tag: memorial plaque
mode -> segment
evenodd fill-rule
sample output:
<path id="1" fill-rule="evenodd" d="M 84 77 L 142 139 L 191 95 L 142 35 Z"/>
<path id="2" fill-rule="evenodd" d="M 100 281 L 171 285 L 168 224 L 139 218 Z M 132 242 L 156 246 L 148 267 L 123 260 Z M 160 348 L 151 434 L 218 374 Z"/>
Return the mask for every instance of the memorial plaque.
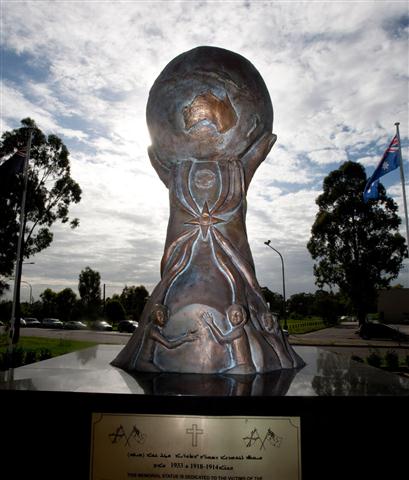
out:
<path id="1" fill-rule="evenodd" d="M 277 479 L 296 480 L 301 479 L 300 417 L 247 417 L 152 415 L 94 413 L 92 419 L 91 452 L 91 462 L 90 475 L 91 480 L 151 479 L 216 480 L 268 480 Z"/>

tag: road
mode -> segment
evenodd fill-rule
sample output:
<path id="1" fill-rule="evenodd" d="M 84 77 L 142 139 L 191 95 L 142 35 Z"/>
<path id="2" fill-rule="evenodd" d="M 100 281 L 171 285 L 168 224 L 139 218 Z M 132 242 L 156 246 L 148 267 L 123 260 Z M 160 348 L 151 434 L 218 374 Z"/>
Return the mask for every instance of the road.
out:
<path id="1" fill-rule="evenodd" d="M 289 340 L 292 345 L 301 345 L 318 346 L 335 352 L 364 357 L 368 355 L 375 350 L 384 355 L 388 350 L 394 350 L 399 351 L 399 356 L 406 357 L 409 353 L 409 343 L 401 343 L 390 340 L 363 340 L 355 333 L 358 327 L 356 323 L 345 323 L 336 326 L 309 333 L 298 335 L 290 335 Z M 21 336 L 27 336 L 53 338 L 59 339 L 89 341 L 104 344 L 126 344 L 131 336 L 131 333 L 108 332 L 104 332 L 88 330 L 57 330 L 37 328 L 21 328 Z M 399 326 L 400 330 L 409 334 L 409 326 Z"/>
<path id="2" fill-rule="evenodd" d="M 358 323 L 348 322 L 317 331 L 299 335 L 290 335 L 289 340 L 292 345 L 304 345 L 317 346 L 333 352 L 349 356 L 357 356 L 363 359 L 374 353 L 383 356 L 389 351 L 395 351 L 399 356 L 401 361 L 405 361 L 406 357 L 409 356 L 409 342 L 403 343 L 386 339 L 376 339 L 364 340 L 356 333 L 358 329 Z M 409 335 L 409 325 L 397 325 L 396 327 L 403 333 Z"/>
<path id="3" fill-rule="evenodd" d="M 21 336 L 41 337 L 58 339 L 73 340 L 88 341 L 103 344 L 126 344 L 132 334 L 128 333 L 110 332 L 87 330 L 67 330 L 35 328 L 22 328 L 20 331 Z"/>

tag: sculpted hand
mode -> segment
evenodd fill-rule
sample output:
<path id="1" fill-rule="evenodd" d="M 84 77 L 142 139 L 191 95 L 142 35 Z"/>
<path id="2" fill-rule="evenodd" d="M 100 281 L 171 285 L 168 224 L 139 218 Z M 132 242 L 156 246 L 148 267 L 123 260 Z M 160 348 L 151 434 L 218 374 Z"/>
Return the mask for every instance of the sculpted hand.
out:
<path id="1" fill-rule="evenodd" d="M 267 156 L 277 139 L 277 135 L 270 132 L 266 132 L 258 138 L 245 154 L 243 155 L 242 160 L 245 161 L 259 162 L 263 160 Z"/>
<path id="2" fill-rule="evenodd" d="M 213 316 L 208 312 L 203 312 L 201 315 L 202 320 L 208 325 L 213 323 Z"/>
<path id="3" fill-rule="evenodd" d="M 188 331 L 188 332 L 185 337 L 185 341 L 188 342 L 192 342 L 198 339 L 199 337 L 200 336 L 196 334 L 197 330 L 193 330 L 195 331 Z"/>
<path id="4" fill-rule="evenodd" d="M 270 132 L 265 132 L 256 140 L 242 157 L 241 160 L 245 173 L 246 189 L 248 187 L 255 172 L 258 167 L 264 160 L 270 151 L 276 140 L 277 136 Z"/>

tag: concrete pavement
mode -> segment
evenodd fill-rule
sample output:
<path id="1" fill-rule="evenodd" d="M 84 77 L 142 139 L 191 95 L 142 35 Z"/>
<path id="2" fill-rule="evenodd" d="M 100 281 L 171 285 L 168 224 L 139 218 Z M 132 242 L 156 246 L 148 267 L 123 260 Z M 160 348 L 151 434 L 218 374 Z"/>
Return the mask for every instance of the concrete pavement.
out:
<path id="1" fill-rule="evenodd" d="M 111 332 L 88 330 L 69 330 L 34 328 L 21 328 L 20 333 L 21 336 L 40 337 L 59 339 L 86 341 L 95 342 L 101 344 L 126 344 L 132 334 L 128 333 Z"/>
<path id="2" fill-rule="evenodd" d="M 374 351 L 384 354 L 389 350 L 394 350 L 398 352 L 400 357 L 404 357 L 409 354 L 409 342 L 403 343 L 390 340 L 364 340 L 356 333 L 359 324 L 350 322 L 338 325 L 313 332 L 289 336 L 289 341 L 292 345 L 311 346 L 318 346 L 338 353 L 342 353 L 350 356 L 355 355 L 364 358 Z M 85 341 L 90 341 L 102 344 L 126 344 L 131 335 L 127 333 L 111 332 L 105 332 L 86 330 L 82 331 L 62 330 L 56 330 L 36 328 L 21 328 L 21 336 L 28 336 L 78 340 Z M 409 334 L 409 326 L 398 326 L 402 332 Z"/>
<path id="3" fill-rule="evenodd" d="M 409 354 L 409 342 L 399 342 L 391 340 L 384 340 L 376 339 L 364 340 L 356 333 L 358 329 L 358 324 L 350 322 L 321 330 L 300 335 L 290 335 L 289 340 L 292 345 L 318 346 L 326 350 L 351 357 L 357 356 L 363 359 L 367 358 L 372 353 L 376 353 L 383 356 L 389 351 L 395 351 L 403 362 Z M 394 326 L 404 333 L 409 334 L 409 326 L 404 325 Z"/>
<path id="4" fill-rule="evenodd" d="M 374 339 L 364 340 L 356 333 L 358 330 L 358 324 L 354 322 L 347 322 L 335 326 L 304 334 L 290 335 L 289 340 L 291 344 L 296 345 L 327 346 L 326 347 L 336 346 L 372 348 L 409 348 L 409 342 L 401 342 L 385 339 Z M 403 333 L 409 334 L 409 326 L 404 326 L 400 325 L 395 327 Z"/>

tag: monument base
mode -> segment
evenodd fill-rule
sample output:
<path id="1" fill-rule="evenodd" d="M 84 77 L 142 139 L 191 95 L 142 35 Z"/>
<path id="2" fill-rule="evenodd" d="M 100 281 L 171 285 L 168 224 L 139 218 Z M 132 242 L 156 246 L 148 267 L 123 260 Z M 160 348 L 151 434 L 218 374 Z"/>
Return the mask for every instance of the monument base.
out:
<path id="1" fill-rule="evenodd" d="M 398 454 L 404 447 L 400 433 L 406 432 L 409 426 L 406 404 L 409 391 L 409 381 L 315 347 L 295 347 L 307 365 L 299 371 L 284 371 L 279 375 L 232 376 L 148 374 L 133 376 L 108 364 L 122 346 L 101 345 L 15 369 L 13 378 L 0 382 L 2 405 L 2 453 L 14 472 L 14 478 L 99 478 L 92 462 L 95 442 L 95 419 L 114 415 L 126 429 L 125 418 L 137 418 L 139 423 L 152 416 L 161 425 L 160 418 L 177 422 L 190 417 L 197 419 L 216 419 L 213 429 L 220 423 L 220 435 L 227 430 L 226 421 L 237 419 L 247 420 L 252 424 L 266 418 L 270 423 L 276 419 L 299 419 L 299 478 L 315 478 L 378 478 L 383 467 L 393 461 L 393 471 L 398 473 L 405 457 Z M 176 465 L 187 461 L 163 463 L 154 468 L 169 468 L 147 477 L 135 462 L 135 468 L 125 476 L 103 476 L 116 479 L 127 478 L 242 478 L 223 471 L 203 473 L 199 467 L 214 468 L 214 462 L 188 464 L 199 466 L 196 474 L 182 474 Z M 137 436 L 121 437 L 116 430 L 118 441 L 136 442 Z M 158 437 L 170 438 L 166 431 L 156 426 Z M 266 442 L 253 460 L 267 454 Z M 164 456 L 176 446 L 169 443 L 168 450 L 161 452 Z M 127 454 L 136 456 L 136 443 Z M 273 480 L 267 475 L 255 477 L 254 478 Z M 327 461 L 332 463 L 332 471 L 328 471 Z M 139 432 L 142 440 L 144 434 L 142 428 Z M 270 435 L 270 450 L 274 451 Z M 196 420 L 189 423 L 199 427 Z M 204 451 L 197 451 L 202 455 L 209 455 Z M 231 464 L 222 463 L 227 469 Z"/>

